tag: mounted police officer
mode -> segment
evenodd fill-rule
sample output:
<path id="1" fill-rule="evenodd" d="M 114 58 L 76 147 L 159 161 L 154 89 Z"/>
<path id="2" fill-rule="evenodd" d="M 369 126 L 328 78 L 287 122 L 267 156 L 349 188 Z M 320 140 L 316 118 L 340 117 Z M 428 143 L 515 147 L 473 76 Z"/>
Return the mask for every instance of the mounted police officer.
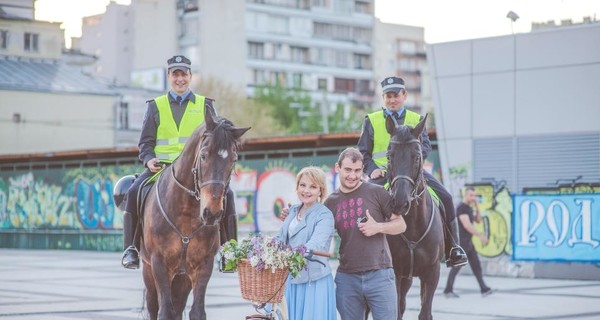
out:
<path id="1" fill-rule="evenodd" d="M 168 93 L 151 100 L 147 100 L 148 105 L 144 120 L 139 143 L 139 159 L 143 162 L 145 169 L 132 184 L 132 176 L 123 177 L 117 184 L 115 193 L 129 185 L 124 212 L 124 251 L 121 263 L 125 268 L 134 269 L 139 268 L 139 255 L 138 251 L 141 231 L 138 227 L 138 191 L 145 180 L 156 173 L 175 160 L 181 153 L 187 140 L 198 126 L 202 125 L 204 121 L 204 106 L 214 114 L 214 101 L 209 98 L 194 94 L 189 88 L 192 79 L 191 66 L 191 61 L 183 55 L 177 55 L 167 60 L 167 77 L 171 88 Z M 225 212 L 221 222 L 221 243 L 237 237 L 237 221 L 232 190 L 228 186 L 227 191 Z"/>
<path id="2" fill-rule="evenodd" d="M 387 77 L 381 83 L 385 108 L 368 114 L 365 118 L 358 144 L 358 148 L 361 152 L 364 158 L 365 172 L 373 182 L 383 185 L 386 181 L 386 173 L 387 159 L 386 154 L 390 140 L 390 136 L 385 127 L 386 117 L 391 117 L 397 125 L 406 125 L 414 128 L 422 118 L 419 114 L 405 108 L 404 104 L 407 98 L 407 93 L 404 80 L 398 77 Z M 458 227 L 455 210 L 451 196 L 444 186 L 427 171 L 423 169 L 423 174 L 429 186 L 434 190 L 444 206 L 445 215 L 442 219 L 445 223 L 445 255 L 447 259 L 446 263 L 449 268 L 467 264 L 467 256 L 463 249 L 458 245 L 459 241 Z M 422 140 L 422 155 L 425 160 L 432 149 L 427 131 L 423 129 Z"/>

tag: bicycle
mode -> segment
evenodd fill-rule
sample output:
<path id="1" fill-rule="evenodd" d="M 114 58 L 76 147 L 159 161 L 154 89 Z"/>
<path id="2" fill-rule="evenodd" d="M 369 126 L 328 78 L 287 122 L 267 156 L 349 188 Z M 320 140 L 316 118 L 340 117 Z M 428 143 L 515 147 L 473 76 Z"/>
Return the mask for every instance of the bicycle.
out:
<path id="1" fill-rule="evenodd" d="M 258 302 L 252 301 L 253 306 L 257 313 L 245 317 L 246 320 L 288 320 L 287 313 L 287 305 L 284 298 L 280 303 Z M 332 253 L 316 250 L 310 250 L 305 257 L 309 261 L 317 262 L 324 265 L 324 263 L 311 257 L 314 256 L 331 257 Z M 284 288 L 285 282 L 284 282 L 280 290 Z"/>

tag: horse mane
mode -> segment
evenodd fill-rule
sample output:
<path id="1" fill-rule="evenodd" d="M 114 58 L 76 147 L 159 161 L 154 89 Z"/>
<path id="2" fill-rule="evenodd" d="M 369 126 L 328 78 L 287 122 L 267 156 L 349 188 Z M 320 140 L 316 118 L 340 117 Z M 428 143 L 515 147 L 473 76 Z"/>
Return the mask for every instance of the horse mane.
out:
<path id="1" fill-rule="evenodd" d="M 206 122 L 194 132 L 190 140 L 195 144 L 201 143 L 202 137 L 206 134 L 212 135 L 212 139 L 208 145 L 208 153 L 214 153 L 220 151 L 218 150 L 226 149 L 233 144 L 236 151 L 240 146 L 240 141 L 234 137 L 233 133 L 234 125 L 230 120 L 218 116 L 214 116 L 215 127 L 213 131 L 207 133 Z"/>

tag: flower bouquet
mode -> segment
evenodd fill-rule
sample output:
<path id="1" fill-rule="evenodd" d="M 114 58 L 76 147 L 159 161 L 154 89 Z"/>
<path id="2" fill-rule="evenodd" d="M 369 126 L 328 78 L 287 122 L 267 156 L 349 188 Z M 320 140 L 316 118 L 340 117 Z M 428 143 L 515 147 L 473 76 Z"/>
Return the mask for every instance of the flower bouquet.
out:
<path id="1" fill-rule="evenodd" d="M 283 295 L 283 287 L 289 271 L 293 278 L 305 267 L 306 261 L 304 256 L 307 249 L 303 246 L 294 249 L 280 241 L 277 237 L 268 236 L 257 234 L 239 242 L 232 240 L 228 241 L 221 247 L 220 252 L 225 262 L 225 270 L 232 271 L 238 271 L 241 289 L 243 298 L 251 301 L 263 303 L 267 302 L 280 303 Z"/>

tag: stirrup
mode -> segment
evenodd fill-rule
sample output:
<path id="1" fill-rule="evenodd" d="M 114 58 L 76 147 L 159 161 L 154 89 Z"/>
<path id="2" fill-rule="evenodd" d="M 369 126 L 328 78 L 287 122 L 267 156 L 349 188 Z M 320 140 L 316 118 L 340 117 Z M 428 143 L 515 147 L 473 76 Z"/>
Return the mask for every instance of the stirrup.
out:
<path id="1" fill-rule="evenodd" d="M 139 259 L 140 255 L 138 250 L 135 246 L 131 245 L 125 249 L 122 255 L 121 263 L 124 268 L 131 269 L 139 269 L 140 265 Z M 133 262 L 125 262 L 124 260 L 128 254 L 132 254 L 131 251 L 135 252 L 135 253 L 137 257 L 137 263 Z"/>

